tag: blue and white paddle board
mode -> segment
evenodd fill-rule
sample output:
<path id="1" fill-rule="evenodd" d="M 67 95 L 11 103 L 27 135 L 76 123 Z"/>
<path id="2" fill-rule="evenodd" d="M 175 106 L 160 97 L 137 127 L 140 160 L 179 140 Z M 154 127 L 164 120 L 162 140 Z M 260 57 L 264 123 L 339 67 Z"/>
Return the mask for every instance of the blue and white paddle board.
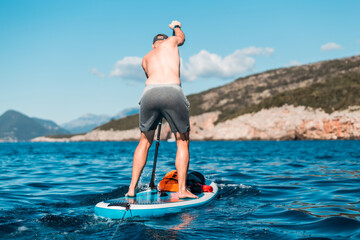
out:
<path id="1" fill-rule="evenodd" d="M 217 196 L 218 192 L 218 186 L 213 182 L 209 184 L 213 187 L 213 192 L 204 192 L 198 195 L 199 199 L 179 199 L 177 192 L 160 192 L 157 190 L 148 190 L 137 193 L 135 198 L 124 197 L 115 199 L 107 200 L 96 204 L 95 209 L 95 215 L 106 218 L 115 219 L 119 219 L 133 217 L 147 218 L 158 217 L 168 214 L 181 212 L 187 209 L 201 206 L 207 204 Z"/>

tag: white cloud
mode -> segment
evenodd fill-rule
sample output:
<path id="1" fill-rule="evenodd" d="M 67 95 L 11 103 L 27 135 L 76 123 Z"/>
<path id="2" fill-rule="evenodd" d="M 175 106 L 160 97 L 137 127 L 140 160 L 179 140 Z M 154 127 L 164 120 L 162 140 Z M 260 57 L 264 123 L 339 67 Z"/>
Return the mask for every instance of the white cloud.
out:
<path id="1" fill-rule="evenodd" d="M 274 52 L 274 48 L 263 48 L 250 47 L 234 51 L 233 53 L 223 58 L 217 54 L 211 53 L 205 50 L 201 50 L 198 54 L 190 57 L 188 62 L 182 64 L 181 71 L 182 78 L 188 81 L 193 81 L 198 78 L 205 78 L 207 77 L 225 79 L 232 78 L 240 75 L 252 70 L 256 61 L 252 56 L 256 56 L 261 55 L 270 56 Z"/>
<path id="2" fill-rule="evenodd" d="M 320 49 L 323 51 L 338 50 L 342 49 L 342 46 L 333 42 L 328 42 L 330 43 L 327 43 L 323 45 L 322 45 Z"/>
<path id="3" fill-rule="evenodd" d="M 95 68 L 91 68 L 93 69 L 90 69 L 90 72 L 95 75 L 99 77 L 104 78 L 105 76 L 105 74 L 100 72 Z"/>
<path id="4" fill-rule="evenodd" d="M 253 69 L 255 62 L 254 56 L 260 56 L 258 55 L 269 56 L 274 53 L 274 49 L 269 47 L 265 48 L 257 48 L 252 46 L 244 49 L 237 50 L 228 56 L 222 57 L 214 53 L 211 53 L 205 50 L 201 50 L 198 54 L 191 56 L 188 61 L 184 63 L 183 59 L 181 59 L 181 78 L 187 81 L 193 81 L 199 78 L 205 78 L 207 77 L 225 79 L 236 77 Z M 126 57 L 116 62 L 114 70 L 110 73 L 110 77 L 114 77 L 114 76 L 126 79 L 138 81 L 145 81 L 145 75 L 141 66 L 142 58 L 138 57 Z"/>
<path id="5" fill-rule="evenodd" d="M 143 70 L 141 66 L 142 62 L 142 58 L 138 57 L 126 57 L 121 60 L 118 61 L 115 65 L 115 69 L 110 73 L 110 77 L 112 77 L 116 76 L 125 79 L 139 81 L 144 81 L 146 78 Z"/>
<path id="6" fill-rule="evenodd" d="M 290 63 L 285 65 L 286 66 L 288 66 L 289 67 L 302 65 L 303 64 L 295 60 L 291 60 Z"/>

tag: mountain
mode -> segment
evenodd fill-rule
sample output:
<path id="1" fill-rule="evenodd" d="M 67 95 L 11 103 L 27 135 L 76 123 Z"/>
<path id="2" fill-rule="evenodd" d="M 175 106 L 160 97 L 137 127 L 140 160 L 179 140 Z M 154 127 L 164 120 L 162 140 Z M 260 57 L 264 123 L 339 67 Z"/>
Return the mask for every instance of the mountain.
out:
<path id="1" fill-rule="evenodd" d="M 328 114 L 338 110 L 342 110 L 346 109 L 350 106 L 360 105 L 360 90 L 359 86 L 360 78 L 360 55 L 341 59 L 325 61 L 304 65 L 277 69 L 236 79 L 236 80 L 228 84 L 199 93 L 187 96 L 190 103 L 190 116 L 196 116 L 210 112 L 220 112 L 215 123 L 216 124 L 232 119 L 244 114 L 260 111 L 263 108 L 279 107 L 288 104 L 298 106 L 313 107 L 325 110 Z M 97 128 L 99 130 L 125 130 L 138 127 L 139 122 L 137 114 L 120 119 L 111 121 Z"/>
<path id="2" fill-rule="evenodd" d="M 4 114 L 0 116 L 0 139 L 4 141 L 27 141 L 35 137 L 47 135 L 68 134 L 69 132 L 63 129 L 50 120 L 45 120 L 37 118 L 31 118 L 19 112 L 12 110 L 7 110 Z"/>
<path id="3" fill-rule="evenodd" d="M 70 132 L 75 134 L 79 133 L 83 133 L 91 131 L 94 128 L 109 121 L 111 117 L 107 115 L 86 114 L 76 119 L 61 125 L 64 128 Z"/>
<path id="4" fill-rule="evenodd" d="M 139 112 L 139 108 L 128 108 L 121 111 L 117 114 L 115 116 L 103 115 L 87 114 L 69 122 L 62 124 L 62 127 L 72 133 L 75 134 L 88 132 L 101 125 L 113 119 L 115 120 L 121 118 L 125 117 L 129 115 L 138 113 Z"/>
<path id="5" fill-rule="evenodd" d="M 46 120 L 38 118 L 33 117 L 32 119 L 39 123 L 41 125 L 48 130 L 55 133 L 55 132 L 59 132 L 65 134 L 69 134 L 70 132 L 62 128 L 54 122 L 50 120 Z"/>
<path id="6" fill-rule="evenodd" d="M 113 119 L 117 119 L 115 120 L 122 118 L 127 117 L 125 116 L 133 115 L 139 113 L 139 107 L 135 107 L 133 108 L 128 108 L 121 111 L 112 118 Z"/>

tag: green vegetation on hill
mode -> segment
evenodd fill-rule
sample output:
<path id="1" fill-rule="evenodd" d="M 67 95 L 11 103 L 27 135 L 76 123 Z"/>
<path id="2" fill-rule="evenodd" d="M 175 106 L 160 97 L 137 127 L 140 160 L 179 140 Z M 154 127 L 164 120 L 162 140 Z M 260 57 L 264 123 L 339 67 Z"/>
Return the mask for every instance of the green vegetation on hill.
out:
<path id="1" fill-rule="evenodd" d="M 360 72 L 349 72 L 351 73 L 346 73 L 333 78 L 323 83 L 315 83 L 307 87 L 295 89 L 277 94 L 274 96 L 263 99 L 261 102 L 248 107 L 231 115 L 223 116 L 222 121 L 229 119 L 248 113 L 260 111 L 262 109 L 268 109 L 272 107 L 280 107 L 286 104 L 297 106 L 302 106 L 314 108 L 322 108 L 326 113 L 331 113 L 337 110 L 342 110 L 346 109 L 350 106 L 360 106 Z"/>
<path id="2" fill-rule="evenodd" d="M 109 122 L 94 129 L 107 130 L 111 130 L 109 129 L 118 130 L 126 130 L 138 127 L 139 125 L 139 115 L 137 114 L 133 115 L 131 115 L 121 119 L 116 120 L 112 120 Z"/>

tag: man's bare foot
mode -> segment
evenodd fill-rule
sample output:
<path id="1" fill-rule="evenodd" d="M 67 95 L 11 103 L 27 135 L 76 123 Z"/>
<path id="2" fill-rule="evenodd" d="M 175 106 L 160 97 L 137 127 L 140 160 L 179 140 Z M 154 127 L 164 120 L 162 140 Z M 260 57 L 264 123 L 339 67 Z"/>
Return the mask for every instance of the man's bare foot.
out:
<path id="1" fill-rule="evenodd" d="M 178 193 L 179 199 L 184 198 L 199 198 L 199 197 L 195 195 L 188 190 L 186 188 L 186 191 L 182 192 L 179 191 Z"/>

